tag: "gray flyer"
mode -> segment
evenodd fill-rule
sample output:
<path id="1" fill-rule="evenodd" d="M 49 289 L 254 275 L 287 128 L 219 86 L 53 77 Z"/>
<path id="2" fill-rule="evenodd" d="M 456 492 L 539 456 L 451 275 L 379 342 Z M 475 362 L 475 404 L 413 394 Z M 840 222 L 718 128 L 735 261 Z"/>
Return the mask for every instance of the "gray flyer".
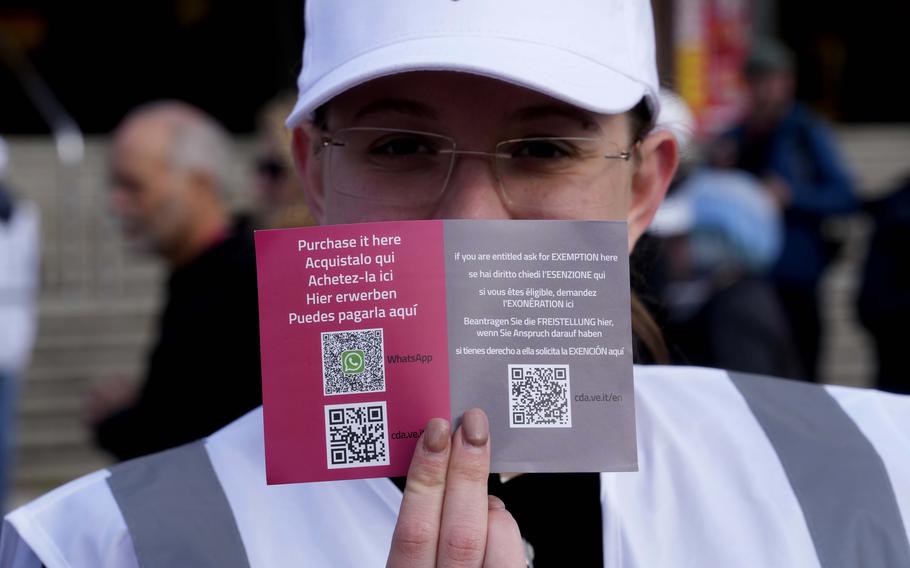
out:
<path id="1" fill-rule="evenodd" d="M 493 444 L 493 472 L 525 472 L 637 471 L 633 383 L 629 276 L 626 223 L 620 222 L 534 221 L 453 221 L 445 221 L 447 319 L 452 417 L 474 406 L 485 409 L 490 419 Z"/>

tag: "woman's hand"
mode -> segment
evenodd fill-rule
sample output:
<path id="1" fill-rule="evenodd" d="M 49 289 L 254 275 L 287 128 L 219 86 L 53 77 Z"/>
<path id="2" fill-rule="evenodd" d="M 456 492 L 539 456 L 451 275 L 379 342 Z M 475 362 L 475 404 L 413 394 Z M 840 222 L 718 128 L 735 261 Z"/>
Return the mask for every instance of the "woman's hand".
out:
<path id="1" fill-rule="evenodd" d="M 490 464 L 489 422 L 481 409 L 471 409 L 464 414 L 462 423 L 454 435 L 450 437 L 450 424 L 442 419 L 434 419 L 429 422 L 415 449 L 387 564 L 388 568 L 413 568 L 459 566 L 493 568 L 524 568 L 526 564 L 524 548 L 517 524 L 500 499 L 487 495 L 487 480 Z"/>

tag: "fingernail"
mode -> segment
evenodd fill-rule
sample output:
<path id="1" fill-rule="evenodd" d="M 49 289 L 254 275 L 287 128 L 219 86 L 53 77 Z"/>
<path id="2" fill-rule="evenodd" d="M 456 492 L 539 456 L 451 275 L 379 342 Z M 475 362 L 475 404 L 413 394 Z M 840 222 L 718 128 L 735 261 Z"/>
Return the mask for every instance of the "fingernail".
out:
<path id="1" fill-rule="evenodd" d="M 473 408 L 464 413 L 462 425 L 463 436 L 466 442 L 471 445 L 477 447 L 483 447 L 487 442 L 489 435 L 489 428 L 487 419 L 485 414 L 481 409 Z"/>
<path id="2" fill-rule="evenodd" d="M 501 499 L 497 497 L 492 495 L 488 495 L 488 510 L 506 510 L 506 507 L 504 503 Z"/>
<path id="3" fill-rule="evenodd" d="M 429 421 L 424 433 L 424 448 L 428 451 L 434 453 L 444 452 L 447 447 L 450 438 L 448 421 L 440 418 L 434 418 Z"/>

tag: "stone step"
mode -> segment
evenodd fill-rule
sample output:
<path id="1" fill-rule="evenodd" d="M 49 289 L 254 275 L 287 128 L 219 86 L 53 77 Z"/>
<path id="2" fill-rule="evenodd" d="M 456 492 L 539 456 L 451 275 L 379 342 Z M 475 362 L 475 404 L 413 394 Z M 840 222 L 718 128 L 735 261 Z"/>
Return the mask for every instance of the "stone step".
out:
<path id="1" fill-rule="evenodd" d="M 23 418 L 29 418 L 37 416 L 60 416 L 69 413 L 81 411 L 82 398 L 85 389 L 76 392 L 50 393 L 43 396 L 35 396 L 29 392 L 27 396 L 22 396 L 19 405 L 19 416 Z"/>
<path id="2" fill-rule="evenodd" d="M 35 345 L 44 344 L 55 346 L 65 342 L 76 343 L 102 343 L 109 340 L 115 343 L 121 343 L 125 336 L 142 338 L 153 335 L 156 327 L 151 315 L 137 315 L 135 316 L 83 317 L 57 318 L 45 321 L 39 321 Z"/>
<path id="3" fill-rule="evenodd" d="M 49 347 L 42 344 L 36 345 L 33 354 L 31 368 L 43 373 L 62 367 L 78 368 L 89 367 L 102 363 L 106 365 L 121 367 L 131 367 L 135 365 L 136 358 L 143 352 L 144 343 L 140 343 L 131 341 L 120 345 L 112 344 L 81 346 L 65 346 Z"/>
<path id="4" fill-rule="evenodd" d="M 48 432 L 55 434 L 75 430 L 82 430 L 89 433 L 88 427 L 83 422 L 83 405 L 79 403 L 70 408 L 66 408 L 61 414 L 51 415 L 19 416 L 18 429 L 19 433 Z M 24 448 L 34 443 L 34 439 L 18 437 L 15 442 L 18 448 Z M 68 441 L 67 443 L 84 444 L 86 440 L 90 440 L 91 436 L 81 436 L 77 439 Z M 38 443 L 43 443 L 39 438 Z"/>
<path id="5" fill-rule="evenodd" d="M 97 338 L 125 333 L 150 333 L 155 325 L 156 315 L 150 311 L 141 313 L 119 313 L 107 315 L 91 314 L 76 314 L 65 316 L 42 316 L 38 322 L 38 334 L 37 341 L 41 342 L 50 339 L 66 338 L 78 331 L 78 336 Z"/>
<path id="6" fill-rule="evenodd" d="M 39 302 L 39 321 L 53 321 L 60 318 L 66 321 L 74 317 L 101 318 L 115 316 L 125 316 L 148 315 L 156 312 L 159 302 L 157 297 L 150 297 L 145 295 L 104 298 L 95 298 L 60 293 L 42 295 Z"/>
<path id="7" fill-rule="evenodd" d="M 95 375 L 73 375 L 68 373 L 58 380 L 42 381 L 27 379 L 19 400 L 18 415 L 25 428 L 45 420 L 71 414 L 80 414 L 89 392 L 96 385 L 111 380 L 138 380 L 139 374 L 121 371 Z"/>
<path id="8" fill-rule="evenodd" d="M 67 381 L 60 381 L 58 385 L 65 388 L 43 388 L 57 385 L 53 383 L 36 387 L 34 383 L 27 386 L 23 394 L 20 398 L 17 416 L 20 430 L 27 431 L 52 427 L 57 428 L 83 427 L 82 422 L 88 394 L 95 381 L 86 378 Z"/>
<path id="9" fill-rule="evenodd" d="M 38 361 L 38 354 L 43 355 L 47 352 L 58 354 L 78 353 L 96 349 L 101 350 L 113 349 L 134 351 L 143 349 L 150 341 L 150 333 L 142 331 L 122 331 L 118 333 L 75 334 L 72 329 L 68 335 L 42 336 L 35 344 L 33 360 Z"/>
<path id="10" fill-rule="evenodd" d="M 77 237 L 78 242 L 58 243 L 54 240 L 45 242 L 42 251 L 45 269 L 74 281 L 85 280 L 95 282 L 115 283 L 119 286 L 160 287 L 165 283 L 165 268 L 156 264 L 147 264 L 143 262 L 134 262 L 132 257 L 126 256 L 115 247 L 105 247 L 103 238 L 93 245 L 90 240 Z M 91 256 L 86 254 L 86 247 L 93 247 Z"/>
<path id="11" fill-rule="evenodd" d="M 75 453 L 62 452 L 54 455 L 52 461 L 39 461 L 29 464 L 21 464 L 14 468 L 13 481 L 16 487 L 20 487 L 28 493 L 37 496 L 72 480 L 92 472 L 106 467 L 112 464 L 112 460 L 100 452 L 91 451 Z"/>
<path id="12" fill-rule="evenodd" d="M 65 429 L 54 428 L 53 424 L 18 432 L 18 444 L 23 448 L 40 449 L 63 447 L 84 446 L 92 444 L 91 437 L 89 430 L 78 423 Z"/>
<path id="13" fill-rule="evenodd" d="M 114 364 L 104 361 L 99 361 L 89 364 L 78 366 L 69 365 L 51 366 L 32 365 L 26 372 L 25 388 L 52 388 L 56 385 L 64 384 L 74 380 L 81 381 L 88 379 L 122 375 L 135 376 L 141 373 L 144 368 L 144 359 L 147 349 L 140 349 L 135 362 L 130 365 Z"/>
<path id="14" fill-rule="evenodd" d="M 88 439 L 80 443 L 66 443 L 66 436 L 61 436 L 62 441 L 54 444 L 49 443 L 41 444 L 32 442 L 22 445 L 17 448 L 15 476 L 23 480 L 33 480 L 33 471 L 37 469 L 45 470 L 44 476 L 64 477 L 71 478 L 73 474 L 67 473 L 60 473 L 50 474 L 56 469 L 63 471 L 72 468 L 79 468 L 77 475 L 91 470 L 103 455 L 99 450 L 94 447 Z M 84 466 L 79 464 L 89 464 Z"/>
<path id="15" fill-rule="evenodd" d="M 16 462 L 23 467 L 39 464 L 52 465 L 56 463 L 64 464 L 69 459 L 83 459 L 78 457 L 98 453 L 94 443 L 93 434 L 82 421 L 81 412 L 72 415 L 55 417 L 36 424 L 21 423 L 16 438 Z"/>
<path id="16" fill-rule="evenodd" d="M 50 378 L 49 372 L 41 373 L 38 377 L 34 371 L 28 372 L 22 386 L 20 398 L 23 404 L 29 400 L 39 400 L 49 397 L 54 398 L 64 396 L 72 397 L 82 395 L 92 381 L 92 376 L 70 368 L 60 368 L 53 370 L 56 377 Z"/>

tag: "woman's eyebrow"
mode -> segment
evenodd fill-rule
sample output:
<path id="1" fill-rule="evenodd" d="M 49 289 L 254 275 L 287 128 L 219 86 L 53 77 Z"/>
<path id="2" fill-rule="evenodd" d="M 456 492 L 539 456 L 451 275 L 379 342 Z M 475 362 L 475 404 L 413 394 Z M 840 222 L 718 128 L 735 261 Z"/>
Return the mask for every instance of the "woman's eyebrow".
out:
<path id="1" fill-rule="evenodd" d="M 594 130 L 599 131 L 600 127 L 594 115 L 570 105 L 552 104 L 541 105 L 522 108 L 515 111 L 509 116 L 510 120 L 523 121 L 530 121 L 544 118 L 559 117 L 571 119 L 579 123 L 586 130 Z"/>
<path id="2" fill-rule="evenodd" d="M 423 104 L 411 100 L 387 98 L 373 101 L 361 108 L 354 116 L 355 120 L 374 114 L 389 113 L 394 113 L 407 115 L 418 118 L 433 119 L 437 119 L 438 115 L 435 110 Z"/>

